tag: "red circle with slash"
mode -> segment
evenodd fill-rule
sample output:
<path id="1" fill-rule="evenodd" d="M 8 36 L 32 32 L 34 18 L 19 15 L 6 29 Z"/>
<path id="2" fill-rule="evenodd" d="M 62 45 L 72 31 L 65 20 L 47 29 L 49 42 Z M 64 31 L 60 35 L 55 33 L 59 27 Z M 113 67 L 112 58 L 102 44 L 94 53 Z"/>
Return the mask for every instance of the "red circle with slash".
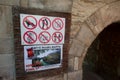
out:
<path id="1" fill-rule="evenodd" d="M 40 33 L 38 39 L 39 37 L 39 41 L 44 44 L 48 43 L 51 39 L 51 36 L 49 32 L 45 31 L 44 31 Z"/>
<path id="2" fill-rule="evenodd" d="M 63 34 L 60 32 L 54 32 L 52 36 L 52 41 L 55 43 L 60 43 L 63 39 Z"/>
<path id="3" fill-rule="evenodd" d="M 30 30 L 36 28 L 37 26 L 37 19 L 35 17 L 31 16 L 26 16 L 23 20 L 23 24 L 25 28 Z"/>
<path id="4" fill-rule="evenodd" d="M 32 44 L 36 42 L 37 40 L 37 34 L 35 32 L 31 31 L 26 31 L 28 32 L 25 32 L 23 36 L 23 40 L 28 44 Z"/>
<path id="5" fill-rule="evenodd" d="M 39 21 L 38 23 L 40 28 L 43 30 L 48 30 L 51 26 L 51 20 L 47 17 L 42 17 Z"/>
<path id="6" fill-rule="evenodd" d="M 55 30 L 59 30 L 63 29 L 64 24 L 62 19 L 60 18 L 55 18 L 52 23 L 52 25 Z"/>

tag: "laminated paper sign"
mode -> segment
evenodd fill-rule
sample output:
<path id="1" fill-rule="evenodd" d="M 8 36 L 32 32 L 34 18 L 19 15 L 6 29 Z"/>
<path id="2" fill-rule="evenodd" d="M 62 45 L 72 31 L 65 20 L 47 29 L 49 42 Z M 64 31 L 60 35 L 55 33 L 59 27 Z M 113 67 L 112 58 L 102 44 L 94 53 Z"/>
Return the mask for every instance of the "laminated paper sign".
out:
<path id="1" fill-rule="evenodd" d="M 48 16 L 36 15 L 24 14 L 20 14 L 20 18 L 21 34 L 21 44 L 24 45 L 28 45 L 43 44 L 64 44 L 65 30 L 65 18 L 59 17 Z"/>
<path id="2" fill-rule="evenodd" d="M 24 46 L 24 64 L 25 70 L 26 72 L 37 71 L 49 69 L 58 68 L 62 66 L 62 62 L 63 46 L 61 45 L 41 45 L 37 46 Z"/>

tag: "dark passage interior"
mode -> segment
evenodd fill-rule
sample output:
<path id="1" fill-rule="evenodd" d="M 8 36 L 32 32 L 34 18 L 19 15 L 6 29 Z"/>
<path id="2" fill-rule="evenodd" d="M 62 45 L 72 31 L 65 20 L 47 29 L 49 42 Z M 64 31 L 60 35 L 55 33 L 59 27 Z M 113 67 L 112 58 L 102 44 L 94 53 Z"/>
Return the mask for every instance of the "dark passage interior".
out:
<path id="1" fill-rule="evenodd" d="M 85 58 L 83 64 L 83 80 L 120 80 L 120 23 L 118 22 L 114 23 L 113 23 L 107 26 L 98 36 L 91 45 L 88 50 Z"/>

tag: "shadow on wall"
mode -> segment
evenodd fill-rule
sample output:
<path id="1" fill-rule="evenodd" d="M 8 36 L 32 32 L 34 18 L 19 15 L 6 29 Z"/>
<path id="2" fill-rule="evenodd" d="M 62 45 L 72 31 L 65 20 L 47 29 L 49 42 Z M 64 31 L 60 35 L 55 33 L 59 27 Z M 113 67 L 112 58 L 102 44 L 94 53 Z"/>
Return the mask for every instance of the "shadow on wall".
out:
<path id="1" fill-rule="evenodd" d="M 115 22 L 117 23 L 113 23 L 107 26 L 97 37 L 91 45 L 88 50 L 85 58 L 83 64 L 83 80 L 120 80 L 120 22 Z"/>

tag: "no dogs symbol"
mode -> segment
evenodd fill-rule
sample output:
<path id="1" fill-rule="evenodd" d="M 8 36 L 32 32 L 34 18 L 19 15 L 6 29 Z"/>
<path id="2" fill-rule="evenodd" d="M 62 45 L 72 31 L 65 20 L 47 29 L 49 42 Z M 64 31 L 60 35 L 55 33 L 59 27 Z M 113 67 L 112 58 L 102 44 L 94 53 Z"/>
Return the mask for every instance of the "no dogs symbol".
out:
<path id="1" fill-rule="evenodd" d="M 23 20 L 23 24 L 25 28 L 30 29 L 30 30 L 36 28 L 37 26 L 37 21 L 35 17 L 31 16 L 26 16 Z"/>

